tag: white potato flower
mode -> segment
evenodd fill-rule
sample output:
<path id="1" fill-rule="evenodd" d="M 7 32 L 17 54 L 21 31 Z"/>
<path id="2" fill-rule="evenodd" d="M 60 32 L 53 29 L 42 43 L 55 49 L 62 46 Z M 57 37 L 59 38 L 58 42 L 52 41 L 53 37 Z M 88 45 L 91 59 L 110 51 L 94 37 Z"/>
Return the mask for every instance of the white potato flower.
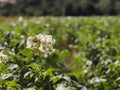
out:
<path id="1" fill-rule="evenodd" d="M 21 15 L 19 18 L 18 16 L 18 21 L 21 22 L 23 21 L 23 17 Z"/>
<path id="2" fill-rule="evenodd" d="M 54 47 L 55 43 L 55 39 L 52 38 L 52 35 L 49 35 L 39 34 L 33 37 L 29 36 L 31 37 L 28 37 L 27 42 L 27 48 L 32 48 L 30 49 L 36 50 L 36 49 L 41 51 L 42 52 L 46 53 L 44 54 L 49 54 L 55 51 Z"/>
<path id="3" fill-rule="evenodd" d="M 7 55 L 6 55 L 1 52 L 0 53 L 0 64 L 2 61 L 1 60 L 5 59 L 6 61 L 8 59 Z"/>
<path id="4" fill-rule="evenodd" d="M 36 37 L 30 37 L 32 36 L 28 37 L 27 42 L 27 48 L 29 48 L 35 50 L 38 48 L 36 41 L 37 43 L 38 41 Z"/>

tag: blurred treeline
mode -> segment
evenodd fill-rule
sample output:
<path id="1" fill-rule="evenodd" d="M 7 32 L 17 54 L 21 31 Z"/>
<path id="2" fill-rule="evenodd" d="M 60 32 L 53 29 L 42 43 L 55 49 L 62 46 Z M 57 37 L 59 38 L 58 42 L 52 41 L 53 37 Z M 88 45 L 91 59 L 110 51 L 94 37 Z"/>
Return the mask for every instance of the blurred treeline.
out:
<path id="1" fill-rule="evenodd" d="M 85 16 L 92 15 L 120 15 L 120 0 L 17 0 L 16 3 L 13 4 L 13 3 L 0 4 L 0 15 L 3 16 L 15 16 L 19 15 L 26 16 L 48 16 L 46 15 L 55 16 L 72 16 L 87 15 Z"/>

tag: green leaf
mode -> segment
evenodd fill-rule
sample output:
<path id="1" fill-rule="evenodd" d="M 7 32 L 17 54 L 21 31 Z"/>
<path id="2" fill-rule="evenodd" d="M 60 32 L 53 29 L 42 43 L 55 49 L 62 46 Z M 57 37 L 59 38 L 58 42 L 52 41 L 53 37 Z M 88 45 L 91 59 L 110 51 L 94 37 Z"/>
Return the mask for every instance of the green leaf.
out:
<path id="1" fill-rule="evenodd" d="M 53 77 L 54 76 L 53 71 L 57 70 L 53 68 L 50 68 L 48 69 L 44 72 L 44 78 L 47 76 Z"/>

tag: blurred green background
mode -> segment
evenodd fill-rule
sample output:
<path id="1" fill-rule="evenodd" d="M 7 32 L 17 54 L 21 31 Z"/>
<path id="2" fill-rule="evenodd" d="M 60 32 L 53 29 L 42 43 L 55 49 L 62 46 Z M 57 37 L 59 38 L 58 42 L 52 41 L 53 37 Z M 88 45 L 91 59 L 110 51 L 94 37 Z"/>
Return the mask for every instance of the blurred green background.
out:
<path id="1" fill-rule="evenodd" d="M 26 16 L 78 16 L 83 15 L 81 16 L 98 15 L 119 15 L 120 13 L 120 0 L 0 0 L 0 15 L 5 16 L 19 16 L 17 15 Z"/>

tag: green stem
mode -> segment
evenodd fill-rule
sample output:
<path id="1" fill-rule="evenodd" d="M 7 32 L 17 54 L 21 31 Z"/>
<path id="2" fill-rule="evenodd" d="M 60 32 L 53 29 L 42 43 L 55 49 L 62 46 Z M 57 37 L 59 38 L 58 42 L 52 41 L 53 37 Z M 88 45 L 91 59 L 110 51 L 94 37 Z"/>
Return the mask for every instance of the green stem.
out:
<path id="1" fill-rule="evenodd" d="M 43 90 L 44 90 L 44 78 L 42 70 L 43 70 L 43 64 L 41 59 L 40 61 L 40 79 L 42 83 L 41 82 L 42 86 Z M 40 57 L 40 52 L 39 55 Z"/>

